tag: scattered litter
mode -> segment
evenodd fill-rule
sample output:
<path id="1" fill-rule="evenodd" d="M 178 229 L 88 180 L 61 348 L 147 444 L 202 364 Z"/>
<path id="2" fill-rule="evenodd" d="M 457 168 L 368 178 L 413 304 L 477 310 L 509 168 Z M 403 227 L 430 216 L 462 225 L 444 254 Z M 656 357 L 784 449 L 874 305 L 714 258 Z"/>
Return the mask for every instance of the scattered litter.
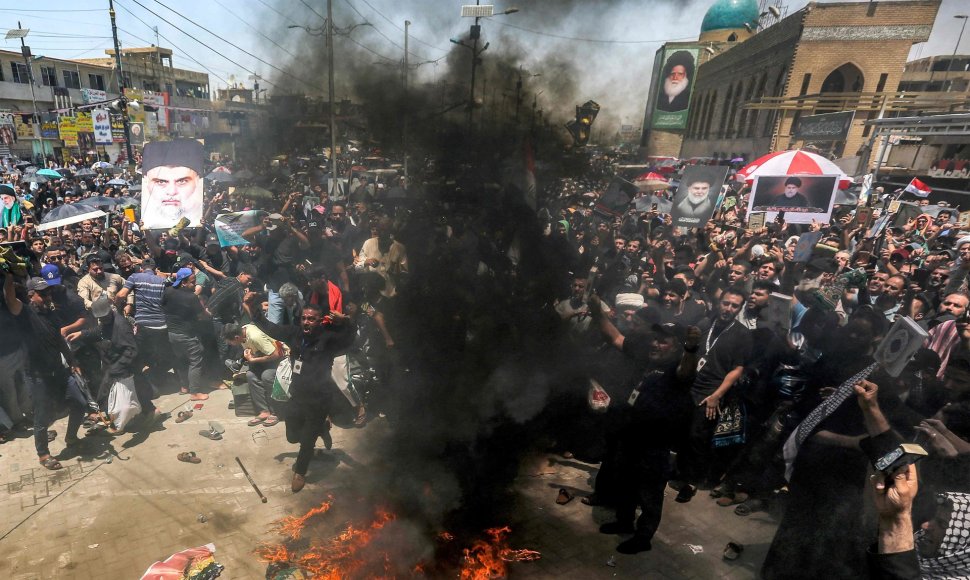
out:
<path id="1" fill-rule="evenodd" d="M 608 560 L 607 559 L 606 565 L 610 567 L 616 567 L 616 561 L 615 556 L 611 555 Z"/>
<path id="2" fill-rule="evenodd" d="M 191 580 L 210 580 L 219 576 L 224 569 L 224 566 L 214 561 L 215 545 L 210 543 L 203 546 L 180 551 L 162 561 L 154 563 L 142 576 L 142 580 L 180 580 L 184 579 Z"/>
<path id="3" fill-rule="evenodd" d="M 200 523 L 205 523 L 207 522 L 207 518 L 204 514 L 200 513 L 197 518 L 197 521 Z"/>
<path id="4" fill-rule="evenodd" d="M 95 543 L 95 544 L 88 545 L 88 548 L 91 549 L 95 549 L 99 547 L 100 545 L 99 543 Z"/>
<path id="5" fill-rule="evenodd" d="M 704 549 L 703 546 L 690 544 L 683 544 L 685 545 L 689 548 L 694 555 L 701 553 L 703 553 Z"/>
<path id="6" fill-rule="evenodd" d="M 105 463 L 110 464 L 112 463 L 113 459 L 113 457 L 112 456 L 108 456 L 105 460 Z"/>

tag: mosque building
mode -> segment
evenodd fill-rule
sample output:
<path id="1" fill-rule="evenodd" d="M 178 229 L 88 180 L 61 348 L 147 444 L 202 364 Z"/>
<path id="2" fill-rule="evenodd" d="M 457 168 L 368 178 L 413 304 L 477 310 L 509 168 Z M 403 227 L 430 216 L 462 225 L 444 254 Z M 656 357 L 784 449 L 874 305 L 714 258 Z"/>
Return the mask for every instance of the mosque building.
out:
<path id="1" fill-rule="evenodd" d="M 940 97 L 926 98 L 898 92 L 910 50 L 914 44 L 928 41 L 941 0 L 913 0 L 811 3 L 787 16 L 783 9 L 753 0 L 716 0 L 704 17 L 697 41 L 665 43 L 656 53 L 641 138 L 641 153 L 648 158 L 675 157 L 680 158 L 753 159 L 772 151 L 800 147 L 811 147 L 833 158 L 870 155 L 866 145 L 871 129 L 864 124 L 868 119 L 948 110 Z M 822 113 L 841 113 L 842 130 L 826 136 L 801 130 Z"/>

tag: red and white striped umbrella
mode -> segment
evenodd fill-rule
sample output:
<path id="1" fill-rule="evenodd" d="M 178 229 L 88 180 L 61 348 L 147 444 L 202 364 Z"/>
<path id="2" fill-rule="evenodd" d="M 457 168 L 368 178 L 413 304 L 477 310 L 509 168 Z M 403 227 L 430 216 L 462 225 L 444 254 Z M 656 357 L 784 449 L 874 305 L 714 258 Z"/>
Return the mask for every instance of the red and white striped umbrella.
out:
<path id="1" fill-rule="evenodd" d="M 651 172 L 642 174 L 634 179 L 634 183 L 640 191 L 650 191 L 666 189 L 669 184 L 668 179 L 659 173 Z"/>
<path id="2" fill-rule="evenodd" d="M 839 189 L 845 189 L 851 186 L 852 180 L 836 164 L 821 156 L 816 154 L 799 150 L 790 150 L 771 153 L 760 158 L 747 165 L 738 171 L 736 179 L 750 184 L 756 176 L 803 175 L 839 175 Z"/>

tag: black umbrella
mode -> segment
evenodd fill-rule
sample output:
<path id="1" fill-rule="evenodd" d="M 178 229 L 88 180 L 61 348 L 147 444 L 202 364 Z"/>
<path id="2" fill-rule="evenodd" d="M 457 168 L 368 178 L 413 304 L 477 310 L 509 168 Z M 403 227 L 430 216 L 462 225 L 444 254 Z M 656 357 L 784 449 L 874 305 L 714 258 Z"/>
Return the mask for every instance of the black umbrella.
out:
<path id="1" fill-rule="evenodd" d="M 79 170 L 75 173 L 75 177 L 85 177 L 94 176 L 98 174 L 94 171 L 86 167 Z"/>
<path id="2" fill-rule="evenodd" d="M 92 206 L 100 208 L 126 207 L 140 205 L 140 201 L 132 197 L 111 197 L 100 195 L 85 198 L 71 205 L 81 205 Z"/>
<path id="3" fill-rule="evenodd" d="M 250 179 L 254 177 L 254 175 L 250 170 L 244 169 L 235 173 L 234 176 L 237 179 Z"/>
<path id="4" fill-rule="evenodd" d="M 214 171 L 207 174 L 204 178 L 217 183 L 234 183 L 236 179 L 233 175 L 226 172 L 220 171 Z"/>

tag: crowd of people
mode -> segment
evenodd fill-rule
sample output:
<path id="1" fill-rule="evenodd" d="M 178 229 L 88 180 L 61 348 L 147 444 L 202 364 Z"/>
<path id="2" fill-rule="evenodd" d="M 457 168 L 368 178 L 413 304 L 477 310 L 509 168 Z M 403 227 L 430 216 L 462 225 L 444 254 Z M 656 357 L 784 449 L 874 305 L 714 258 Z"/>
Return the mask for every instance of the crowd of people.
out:
<path id="1" fill-rule="evenodd" d="M 491 240 L 467 218 L 444 221 L 428 235 L 457 253 L 455 275 L 464 280 L 495 275 L 496 255 L 509 269 L 527 268 L 525 240 L 539 250 L 559 299 L 547 306 L 578 355 L 557 408 L 580 420 L 551 422 L 561 451 L 602 460 L 593 492 L 583 503 L 614 507 L 617 519 L 600 527 L 603 533 L 629 535 L 617 548 L 624 553 L 646 552 L 660 523 L 665 488 L 674 487 L 678 503 L 692 502 L 700 489 L 740 517 L 764 510 L 782 515 L 762 572 L 766 578 L 856 578 L 866 576 L 868 545 L 893 521 L 925 526 L 916 543 L 886 541 L 912 557 L 901 564 L 938 577 L 969 571 L 966 494 L 970 489 L 970 294 L 970 232 L 960 231 L 951 210 L 886 221 L 880 229 L 856 219 L 856 206 L 837 207 L 829 223 L 793 224 L 779 219 L 753 230 L 745 222 L 748 188 L 734 183 L 703 228 L 682 229 L 657 210 L 614 213 L 597 204 L 611 176 L 601 165 L 586 183 L 564 180 L 545 192 L 533 217 L 545 232 Z M 79 190 L 77 179 L 26 190 L 9 175 L 1 188 L 5 238 L 27 243 L 23 266 L 6 268 L 0 318 L 0 424 L 4 440 L 32 433 L 40 463 L 49 470 L 62 467 L 50 449 L 54 409 L 68 408 L 67 447 L 83 445 L 82 424 L 94 425 L 87 436 L 112 435 L 166 419 L 152 404 L 158 394 L 176 388 L 193 400 L 206 400 L 209 390 L 245 380 L 256 412 L 249 425 L 270 428 L 283 420 L 289 442 L 300 445 L 292 482 L 293 492 L 303 489 L 315 442 L 328 436 L 335 414 L 349 411 L 356 426 L 393 407 L 389 388 L 406 365 L 395 353 L 401 328 L 397 310 L 412 281 L 397 201 L 414 196 L 405 182 L 380 192 L 363 178 L 331 200 L 324 185 L 313 187 L 314 206 L 299 202 L 308 191 L 279 190 L 273 200 L 207 192 L 204 227 L 146 231 L 120 211 L 53 230 L 36 229 L 49 210 L 94 195 L 125 195 L 93 182 Z M 786 466 L 785 443 L 803 420 L 873 362 L 874 351 L 895 322 L 907 316 L 929 335 L 898 377 L 878 368 L 849 386 L 854 398 L 822 418 Z M 865 499 L 875 442 L 920 441 L 930 454 L 916 469 L 908 469 L 898 484 L 914 501 L 906 521 L 882 478 L 874 512 Z M 215 215 L 243 209 L 264 209 L 262 220 L 241 234 L 249 243 L 224 247 L 211 224 Z M 289 389 L 277 389 L 285 366 Z M 889 207 L 877 195 L 873 201 L 885 215 Z"/>

